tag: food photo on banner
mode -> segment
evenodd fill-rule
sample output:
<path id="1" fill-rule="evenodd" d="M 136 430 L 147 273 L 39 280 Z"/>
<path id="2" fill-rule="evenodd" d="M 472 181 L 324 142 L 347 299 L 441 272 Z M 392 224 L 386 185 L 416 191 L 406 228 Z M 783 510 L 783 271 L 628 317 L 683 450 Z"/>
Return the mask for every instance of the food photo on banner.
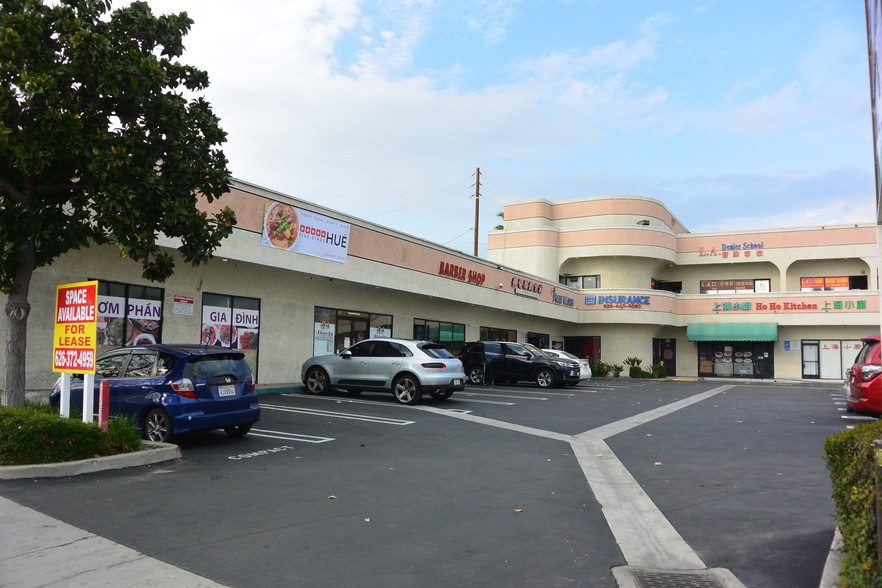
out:
<path id="1" fill-rule="evenodd" d="M 97 333 L 97 345 L 118 346 L 145 345 L 160 342 L 160 332 L 162 313 L 162 301 L 99 295 L 98 300 Z"/>
<path id="2" fill-rule="evenodd" d="M 202 312 L 201 343 L 205 345 L 215 345 L 227 348 L 250 350 L 257 349 L 258 345 L 259 326 L 259 311 L 253 310 L 236 309 L 205 305 Z"/>
<path id="3" fill-rule="evenodd" d="M 350 229 L 350 224 L 281 202 L 266 201 L 261 243 L 265 246 L 304 254 L 342 263 L 346 262 Z"/>

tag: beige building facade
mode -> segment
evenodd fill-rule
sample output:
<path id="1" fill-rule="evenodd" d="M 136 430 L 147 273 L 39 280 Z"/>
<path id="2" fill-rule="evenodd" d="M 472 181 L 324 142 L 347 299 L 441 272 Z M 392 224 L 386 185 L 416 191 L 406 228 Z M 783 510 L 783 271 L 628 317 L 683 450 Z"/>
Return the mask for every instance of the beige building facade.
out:
<path id="1" fill-rule="evenodd" d="M 875 225 L 691 234 L 661 202 L 646 197 L 616 196 L 555 202 L 533 200 L 504 206 L 505 229 L 490 232 L 488 259 L 479 258 L 246 182 L 234 181 L 233 190 L 213 206 L 231 206 L 236 212 L 239 224 L 208 264 L 194 268 L 179 259 L 175 274 L 163 284 L 144 281 L 139 264 L 123 258 L 112 245 L 71 252 L 36 272 L 30 290 L 32 308 L 28 330 L 28 388 L 34 395 L 50 389 L 56 375 L 51 372 L 54 295 L 58 285 L 94 280 L 99 281 L 99 351 L 125 344 L 202 342 L 243 349 L 261 385 L 298 383 L 302 361 L 313 355 L 334 352 L 371 335 L 438 340 L 457 352 L 467 340 L 507 339 L 561 348 L 614 365 L 636 356 L 644 367 L 664 362 L 670 376 L 691 377 L 839 379 L 857 351 L 861 337 L 878 331 L 879 306 Z"/>

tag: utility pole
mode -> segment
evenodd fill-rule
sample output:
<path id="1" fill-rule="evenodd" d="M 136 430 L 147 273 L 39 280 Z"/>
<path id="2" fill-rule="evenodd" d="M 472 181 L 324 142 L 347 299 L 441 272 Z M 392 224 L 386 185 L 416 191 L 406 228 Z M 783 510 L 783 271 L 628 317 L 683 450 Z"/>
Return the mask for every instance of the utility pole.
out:
<path id="1" fill-rule="evenodd" d="M 480 189 L 480 170 L 479 166 L 476 170 L 475 195 L 475 212 L 474 235 L 474 256 L 478 257 L 478 247 L 479 225 L 479 211 Z"/>

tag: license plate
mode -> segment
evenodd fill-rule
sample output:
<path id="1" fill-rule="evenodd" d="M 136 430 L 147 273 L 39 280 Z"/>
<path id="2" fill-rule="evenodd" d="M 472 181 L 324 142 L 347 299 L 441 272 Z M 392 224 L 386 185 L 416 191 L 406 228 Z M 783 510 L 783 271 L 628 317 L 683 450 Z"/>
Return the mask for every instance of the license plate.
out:
<path id="1" fill-rule="evenodd" d="M 458 379 L 458 378 L 453 380 L 453 384 L 457 386 L 462 385 L 462 379 Z"/>
<path id="2" fill-rule="evenodd" d="M 218 387 L 218 393 L 220 397 L 235 396 L 236 392 L 234 385 L 223 385 Z"/>

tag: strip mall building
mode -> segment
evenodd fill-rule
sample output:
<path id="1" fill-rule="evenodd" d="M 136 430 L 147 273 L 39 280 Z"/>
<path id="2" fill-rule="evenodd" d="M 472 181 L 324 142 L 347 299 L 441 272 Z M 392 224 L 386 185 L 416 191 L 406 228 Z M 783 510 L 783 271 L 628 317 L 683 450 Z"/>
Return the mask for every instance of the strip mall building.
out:
<path id="1" fill-rule="evenodd" d="M 663 362 L 669 376 L 694 377 L 817 379 L 839 380 L 857 352 L 861 337 L 878 332 L 880 321 L 875 224 L 691 234 L 661 202 L 645 197 L 611 196 L 552 202 L 540 199 L 505 205 L 505 228 L 489 233 L 488 259 L 482 259 L 251 184 L 235 180 L 232 191 L 212 206 L 229 206 L 237 212 L 238 226 L 209 263 L 193 269 L 179 258 L 175 275 L 163 284 L 148 283 L 140 276 L 141 265 L 120 257 L 114 246 L 100 246 L 72 252 L 36 272 L 30 291 L 32 308 L 28 336 L 28 389 L 47 390 L 55 379 L 51 371 L 54 296 L 57 285 L 99 280 L 99 349 L 150 342 L 207 342 L 243 349 L 261 384 L 299 382 L 301 362 L 314 354 L 331 353 L 371 335 L 438 340 L 456 352 L 466 340 L 493 339 L 525 341 L 618 365 L 635 356 L 645 367 Z"/>

